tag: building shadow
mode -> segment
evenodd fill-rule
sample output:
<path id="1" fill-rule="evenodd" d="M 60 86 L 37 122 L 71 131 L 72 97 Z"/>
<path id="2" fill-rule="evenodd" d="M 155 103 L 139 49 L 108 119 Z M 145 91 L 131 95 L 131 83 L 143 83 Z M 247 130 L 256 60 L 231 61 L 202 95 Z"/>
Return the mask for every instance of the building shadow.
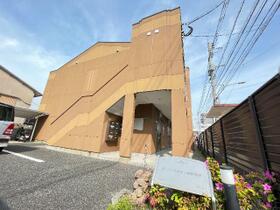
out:
<path id="1" fill-rule="evenodd" d="M 3 210 L 10 210 L 11 209 L 7 204 L 7 203 L 0 198 L 0 209 Z"/>
<path id="2" fill-rule="evenodd" d="M 38 148 L 30 146 L 26 146 L 23 144 L 9 144 L 7 148 L 4 148 L 4 150 L 9 150 L 9 151 L 18 153 L 22 153 L 30 151 L 37 150 Z M 0 154 L 0 155 L 4 155 L 9 154 L 7 153 L 4 151 L 3 150 Z"/>

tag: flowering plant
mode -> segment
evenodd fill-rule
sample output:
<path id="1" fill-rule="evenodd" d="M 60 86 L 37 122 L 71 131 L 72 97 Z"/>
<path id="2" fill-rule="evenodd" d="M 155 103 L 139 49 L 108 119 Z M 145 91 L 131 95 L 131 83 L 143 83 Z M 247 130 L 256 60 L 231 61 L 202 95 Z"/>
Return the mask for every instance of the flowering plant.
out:
<path id="1" fill-rule="evenodd" d="M 157 209 L 165 209 L 165 206 L 168 204 L 169 200 L 167 197 L 166 188 L 162 187 L 158 185 L 153 185 L 155 186 L 152 186 L 149 192 L 148 196 L 146 196 L 146 201 L 148 201 L 148 203 L 153 209 L 157 207 Z"/>
<path id="2" fill-rule="evenodd" d="M 165 188 L 158 185 L 153 185 L 155 186 L 152 186 L 146 201 L 149 206 L 153 209 L 164 210 L 168 209 L 171 210 L 175 209 L 182 210 L 196 209 L 205 210 L 210 208 L 211 200 L 210 198 L 196 195 L 185 192 Z"/>
<path id="3" fill-rule="evenodd" d="M 275 177 L 275 174 L 268 171 L 267 171 L 262 174 L 253 172 L 252 172 L 246 175 L 246 178 L 250 184 L 251 187 L 254 188 L 254 189 L 258 195 L 258 199 L 254 201 L 264 208 L 264 209 L 268 209 L 272 208 L 272 202 L 276 200 L 272 190 L 272 186 L 276 185 L 277 181 Z"/>
<path id="4" fill-rule="evenodd" d="M 255 172 L 250 173 L 245 176 L 241 176 L 240 174 L 236 173 L 234 175 L 235 184 L 238 198 L 241 209 L 272 209 L 272 202 L 276 199 L 272 191 L 272 186 L 276 183 L 275 174 L 274 174 L 267 171 L 263 174 Z M 217 209 L 225 209 L 224 202 L 225 198 L 224 197 L 223 185 L 221 181 L 221 178 L 219 164 L 217 161 L 212 158 L 208 157 L 204 164 L 209 168 L 215 188 L 215 196 L 217 200 Z"/>
<path id="5" fill-rule="evenodd" d="M 272 204 L 276 199 L 272 191 L 273 187 L 277 181 L 274 174 L 267 171 L 262 174 L 254 172 L 250 173 L 245 176 L 235 173 L 234 176 L 237 195 L 241 209 L 272 209 Z M 153 209 L 174 209 L 183 210 L 194 209 L 205 210 L 210 209 L 211 205 L 211 199 L 203 196 L 200 196 L 189 193 L 176 190 L 168 189 L 154 184 L 151 188 L 146 198 L 146 203 Z M 215 159 L 208 157 L 205 163 L 209 170 L 210 170 L 213 182 L 214 188 L 215 198 L 216 196 L 217 209 L 225 209 L 225 203 L 224 188 L 221 179 L 220 168 L 219 164 Z"/>

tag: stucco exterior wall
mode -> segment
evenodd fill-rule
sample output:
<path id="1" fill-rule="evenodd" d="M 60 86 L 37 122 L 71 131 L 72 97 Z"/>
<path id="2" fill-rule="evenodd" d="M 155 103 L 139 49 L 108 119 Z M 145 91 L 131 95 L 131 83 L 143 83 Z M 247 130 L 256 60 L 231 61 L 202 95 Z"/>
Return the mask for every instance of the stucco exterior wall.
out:
<path id="1" fill-rule="evenodd" d="M 29 107 L 32 101 L 34 94 L 34 92 L 30 89 L 8 74 L 0 69 L 0 82 L 1 80 L 0 91 L 1 98 L 2 100 L 8 102 L 12 102 L 8 104 L 13 105 L 14 105 L 22 107 L 27 108 Z"/>
<path id="2" fill-rule="evenodd" d="M 134 130 L 132 141 L 132 152 L 139 153 L 143 153 L 152 154 L 162 149 L 167 148 L 171 146 L 171 142 L 167 132 L 167 128 L 170 124 L 168 119 L 163 115 L 162 114 L 160 118 L 160 111 L 152 104 L 141 104 L 136 107 L 135 112 L 135 118 L 144 118 L 144 129 L 141 131 Z M 157 122 L 158 124 L 160 120 L 161 130 L 160 140 L 161 141 L 157 142 Z M 145 147 L 146 144 L 146 149 Z"/>
<path id="3" fill-rule="evenodd" d="M 162 12 L 144 19 L 133 25 L 132 30 L 132 38 L 130 43 L 98 43 L 57 70 L 50 73 L 49 78 L 40 107 L 40 111 L 49 112 L 49 116 L 43 124 L 37 135 L 37 139 L 46 141 L 51 145 L 96 152 L 107 151 L 108 149 L 104 144 L 104 134 L 107 120 L 106 110 L 123 97 L 130 100 L 135 93 L 158 90 L 176 90 L 181 93 L 184 91 L 184 76 L 183 49 L 181 37 L 181 22 L 179 9 L 175 9 Z M 184 103 L 184 94 L 179 94 L 173 100 L 180 100 L 180 103 L 173 102 L 173 106 L 177 104 L 185 114 L 185 108 L 190 106 Z M 131 152 L 131 143 L 132 139 L 127 143 L 120 142 L 120 150 L 128 157 Z M 124 127 L 124 120 L 135 107 L 127 107 L 129 110 L 126 115 L 124 109 L 123 122 Z M 185 119 L 181 121 L 177 119 L 182 117 L 178 114 L 172 120 L 180 122 L 187 123 Z M 129 136 L 120 139 L 132 138 L 126 129 L 124 132 Z M 186 133 L 181 131 L 180 139 L 183 139 Z M 121 148 L 122 144 L 130 149 Z M 185 155 L 181 151 L 178 155 Z M 178 138 L 175 134 L 172 138 Z M 189 151 L 185 147 L 183 151 Z M 129 106 L 134 103 L 128 102 Z M 184 146 L 189 145 L 185 142 Z"/>
<path id="4" fill-rule="evenodd" d="M 5 95 L 1 95 L 0 93 L 0 103 L 9 104 L 7 105 L 15 106 L 17 102 L 18 99 L 17 99 L 14 97 L 9 96 Z"/>

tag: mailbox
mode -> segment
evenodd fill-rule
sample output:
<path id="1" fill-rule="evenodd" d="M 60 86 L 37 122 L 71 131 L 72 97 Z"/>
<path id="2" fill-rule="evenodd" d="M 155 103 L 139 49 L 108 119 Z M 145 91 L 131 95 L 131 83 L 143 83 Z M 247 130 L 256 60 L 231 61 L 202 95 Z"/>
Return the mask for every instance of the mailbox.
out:
<path id="1" fill-rule="evenodd" d="M 107 133 L 106 142 L 117 142 L 118 140 L 121 135 L 121 122 L 117 121 L 110 121 L 108 124 Z"/>

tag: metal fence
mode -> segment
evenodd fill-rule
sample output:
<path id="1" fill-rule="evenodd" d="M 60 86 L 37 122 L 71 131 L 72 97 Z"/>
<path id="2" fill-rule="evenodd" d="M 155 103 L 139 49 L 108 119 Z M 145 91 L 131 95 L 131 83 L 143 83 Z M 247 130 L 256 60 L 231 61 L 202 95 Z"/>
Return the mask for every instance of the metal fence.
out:
<path id="1" fill-rule="evenodd" d="M 200 134 L 198 141 L 198 145 L 203 154 L 213 157 L 220 162 L 224 162 L 236 168 L 239 172 L 262 171 L 269 169 L 269 170 L 279 172 L 280 170 L 280 74 L 278 74 L 260 88 L 239 105 L 217 121 L 210 127 Z"/>

